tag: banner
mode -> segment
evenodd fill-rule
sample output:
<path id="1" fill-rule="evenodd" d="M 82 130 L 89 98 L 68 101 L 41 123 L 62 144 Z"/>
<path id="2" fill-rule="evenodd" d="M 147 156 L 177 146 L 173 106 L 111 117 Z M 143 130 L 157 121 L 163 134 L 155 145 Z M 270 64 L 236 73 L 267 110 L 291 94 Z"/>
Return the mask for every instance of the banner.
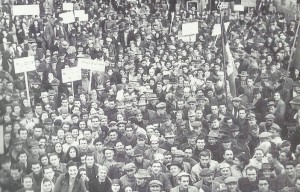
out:
<path id="1" fill-rule="evenodd" d="M 182 26 L 182 36 L 185 36 L 194 35 L 198 34 L 199 30 L 198 26 L 198 22 L 194 22 L 190 23 L 183 23 Z"/>
<path id="2" fill-rule="evenodd" d="M 12 11 L 14 16 L 25 15 L 40 15 L 40 10 L 39 5 L 13 5 L 13 7 Z"/>
<path id="3" fill-rule="evenodd" d="M 256 0 L 241 0 L 241 5 L 243 5 L 245 7 L 256 7 Z"/>
<path id="4" fill-rule="evenodd" d="M 84 58 L 78 58 L 78 67 L 82 69 L 86 69 L 90 70 L 95 71 L 105 72 L 105 66 L 106 66 L 105 62 L 97 60 L 88 59 Z"/>
<path id="5" fill-rule="evenodd" d="M 71 82 L 75 81 L 80 80 L 82 79 L 81 74 L 81 68 L 77 67 L 72 67 L 70 68 L 66 68 L 61 70 L 62 74 L 62 82 L 65 83 Z"/>
<path id="6" fill-rule="evenodd" d="M 245 9 L 246 8 L 242 5 L 234 5 L 234 11 L 244 11 Z"/>
<path id="7" fill-rule="evenodd" d="M 213 29 L 212 32 L 212 36 L 222 35 L 221 34 L 221 24 L 215 24 Z M 227 32 L 230 22 L 226 22 L 225 24 L 224 22 L 225 27 L 225 31 Z"/>
<path id="8" fill-rule="evenodd" d="M 65 12 L 67 13 L 62 13 L 58 16 L 61 17 L 63 19 L 62 23 L 67 24 L 75 22 L 75 17 L 73 12 Z"/>
<path id="9" fill-rule="evenodd" d="M 36 70 L 35 62 L 34 57 L 35 56 L 32 56 L 28 57 L 14 59 L 14 60 L 15 73 L 18 74 L 16 73 L 21 73 L 29 71 L 33 71 Z"/>
<path id="10" fill-rule="evenodd" d="M 73 3 L 63 3 L 63 11 L 73 11 Z"/>

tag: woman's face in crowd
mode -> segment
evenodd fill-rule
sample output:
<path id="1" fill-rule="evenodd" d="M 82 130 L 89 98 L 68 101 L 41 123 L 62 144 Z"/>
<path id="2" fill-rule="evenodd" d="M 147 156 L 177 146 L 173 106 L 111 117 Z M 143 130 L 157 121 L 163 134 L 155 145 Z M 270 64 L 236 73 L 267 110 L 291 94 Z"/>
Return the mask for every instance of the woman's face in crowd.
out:
<path id="1" fill-rule="evenodd" d="M 43 166 L 44 164 L 44 166 L 49 164 L 49 161 L 47 156 L 45 156 L 41 158 L 41 162 Z"/>
<path id="2" fill-rule="evenodd" d="M 58 142 L 55 146 L 55 150 L 57 153 L 61 153 L 62 151 L 62 145 L 59 143 Z"/>
<path id="3" fill-rule="evenodd" d="M 68 169 L 68 171 L 70 178 L 75 178 L 77 176 L 78 172 L 78 168 L 75 166 L 70 166 Z"/>
<path id="4" fill-rule="evenodd" d="M 77 154 L 75 149 L 71 148 L 73 149 L 70 149 L 69 154 L 70 158 L 75 158 Z"/>

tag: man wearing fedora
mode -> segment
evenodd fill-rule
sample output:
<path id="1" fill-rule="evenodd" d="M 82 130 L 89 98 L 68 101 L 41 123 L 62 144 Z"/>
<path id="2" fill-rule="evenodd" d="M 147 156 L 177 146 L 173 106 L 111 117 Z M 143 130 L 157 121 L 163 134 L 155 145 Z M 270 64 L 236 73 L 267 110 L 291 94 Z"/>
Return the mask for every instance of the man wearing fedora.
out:
<path id="1" fill-rule="evenodd" d="M 149 190 L 149 185 L 148 180 L 150 177 L 150 173 L 149 175 L 148 170 L 144 169 L 140 169 L 136 172 L 138 173 L 135 173 L 134 177 L 136 178 L 136 184 L 133 188 L 133 191 L 135 191 L 148 192 Z"/>

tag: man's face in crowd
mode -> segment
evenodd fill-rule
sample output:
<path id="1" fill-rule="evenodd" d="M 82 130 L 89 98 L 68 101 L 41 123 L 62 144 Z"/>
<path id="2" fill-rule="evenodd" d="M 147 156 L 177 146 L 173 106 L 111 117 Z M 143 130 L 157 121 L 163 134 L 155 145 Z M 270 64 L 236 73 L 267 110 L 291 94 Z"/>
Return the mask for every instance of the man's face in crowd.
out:
<path id="1" fill-rule="evenodd" d="M 95 161 L 94 158 L 94 156 L 86 156 L 86 163 L 87 167 L 92 167 Z"/>
<path id="2" fill-rule="evenodd" d="M 87 147 L 87 140 L 80 140 L 79 143 L 80 148 L 84 150 L 87 149 L 88 145 Z"/>
<path id="3" fill-rule="evenodd" d="M 200 163 L 202 167 L 202 168 L 209 167 L 210 157 L 208 156 L 201 156 L 200 159 Z"/>
<path id="4" fill-rule="evenodd" d="M 257 173 L 255 169 L 250 170 L 252 169 L 250 169 L 246 171 L 247 176 L 250 181 L 251 182 L 252 182 L 256 181 L 257 175 Z"/>
<path id="5" fill-rule="evenodd" d="M 259 180 L 258 185 L 259 191 L 262 192 L 268 192 L 269 190 L 269 184 L 267 180 Z"/>
<path id="6" fill-rule="evenodd" d="M 180 185 L 183 189 L 187 189 L 189 185 L 190 178 L 187 176 L 183 176 L 179 179 L 179 183 Z"/>
<path id="7" fill-rule="evenodd" d="M 52 155 L 51 157 L 50 155 L 50 160 L 49 158 L 51 165 L 55 167 L 59 165 L 60 162 L 58 157 L 56 155 Z"/>
<path id="8" fill-rule="evenodd" d="M 226 150 L 224 154 L 224 158 L 227 163 L 232 163 L 234 156 L 232 151 L 230 150 Z"/>
<path id="9" fill-rule="evenodd" d="M 285 169 L 288 176 L 294 176 L 295 174 L 295 169 L 293 165 L 286 165 Z"/>
<path id="10" fill-rule="evenodd" d="M 46 168 L 48 169 L 44 169 L 44 177 L 50 180 L 52 180 L 54 176 L 55 173 L 54 172 L 52 168 Z"/>
<path id="11" fill-rule="evenodd" d="M 32 166 L 32 170 L 34 174 L 39 174 L 42 169 L 41 170 L 41 165 L 39 164 L 33 164 Z"/>

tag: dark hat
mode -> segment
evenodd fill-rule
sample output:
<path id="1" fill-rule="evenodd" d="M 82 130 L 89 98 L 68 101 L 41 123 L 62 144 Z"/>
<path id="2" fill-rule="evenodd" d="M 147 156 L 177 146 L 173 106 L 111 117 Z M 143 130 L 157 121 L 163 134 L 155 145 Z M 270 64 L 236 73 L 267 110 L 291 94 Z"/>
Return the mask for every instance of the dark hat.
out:
<path id="1" fill-rule="evenodd" d="M 122 125 L 122 124 L 126 125 L 128 123 L 125 121 L 121 121 L 117 123 L 116 126 Z"/>
<path id="2" fill-rule="evenodd" d="M 134 151 L 134 156 L 133 154 L 134 157 L 139 156 L 143 156 L 144 154 L 145 153 L 141 150 L 137 149 Z"/>
<path id="3" fill-rule="evenodd" d="M 181 163 L 177 161 L 173 161 L 173 162 L 167 165 L 167 169 L 168 167 L 169 171 L 171 166 L 176 166 L 181 170 L 183 170 L 183 166 L 182 163 Z"/>
<path id="4" fill-rule="evenodd" d="M 37 147 L 39 147 L 39 145 L 38 141 L 32 140 L 34 141 L 30 142 L 30 148 Z"/>
<path id="5" fill-rule="evenodd" d="M 44 121 L 44 124 L 53 124 L 53 122 L 50 118 L 46 118 Z"/>
<path id="6" fill-rule="evenodd" d="M 142 133 L 138 133 L 136 136 L 138 141 L 139 140 L 141 139 L 146 140 L 147 138 L 147 136 L 146 135 Z"/>
<path id="7" fill-rule="evenodd" d="M 24 112 L 25 114 L 31 112 L 32 112 L 32 108 L 28 106 L 24 108 Z"/>
<path id="8" fill-rule="evenodd" d="M 225 135 L 225 136 L 222 137 L 221 140 L 222 143 L 230 143 L 231 142 L 231 138 L 230 137 Z"/>
<path id="9" fill-rule="evenodd" d="M 275 102 L 274 101 L 270 101 L 267 103 L 267 107 L 275 106 Z"/>
<path id="10" fill-rule="evenodd" d="M 241 98 L 239 97 L 235 97 L 231 100 L 233 101 L 240 102 L 241 100 Z"/>
<path id="11" fill-rule="evenodd" d="M 248 76 L 248 72 L 247 71 L 243 71 L 238 75 L 243 76 Z"/>
<path id="12" fill-rule="evenodd" d="M 213 175 L 214 173 L 214 171 L 208 168 L 205 168 L 200 171 L 200 176 L 203 177 L 210 176 L 208 175 Z"/>
<path id="13" fill-rule="evenodd" d="M 23 144 L 22 143 L 24 142 L 19 138 L 15 138 L 13 141 L 13 145 Z"/>

